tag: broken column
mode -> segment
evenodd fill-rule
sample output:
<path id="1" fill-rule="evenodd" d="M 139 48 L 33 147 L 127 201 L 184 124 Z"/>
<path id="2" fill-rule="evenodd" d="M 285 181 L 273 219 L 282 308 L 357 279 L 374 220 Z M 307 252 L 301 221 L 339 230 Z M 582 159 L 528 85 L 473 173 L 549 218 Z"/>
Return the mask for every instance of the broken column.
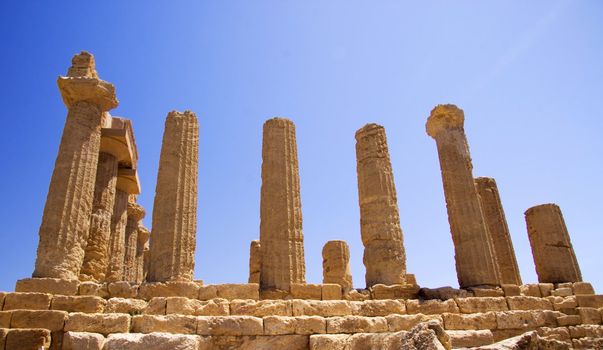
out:
<path id="1" fill-rule="evenodd" d="M 466 137 L 464 131 L 464 112 L 454 105 L 438 105 L 431 112 L 426 124 L 427 134 L 436 140 L 438 151 L 450 226 L 454 245 L 457 274 L 459 284 L 462 288 L 478 286 L 494 286 L 500 284 L 495 255 L 484 218 L 472 173 L 472 164 Z"/>
<path id="2" fill-rule="evenodd" d="M 260 279 L 261 259 L 261 248 L 259 240 L 253 240 L 250 245 L 250 249 L 249 272 L 249 276 L 248 283 L 259 283 Z"/>
<path id="3" fill-rule="evenodd" d="M 479 177 L 475 179 L 475 185 L 477 190 L 486 224 L 492 241 L 492 245 L 495 251 L 499 274 L 501 284 L 508 284 L 521 285 L 522 283 L 518 266 L 509 230 L 496 182 L 493 178 L 483 177 Z"/>
<path id="4" fill-rule="evenodd" d="M 260 226 L 261 263 L 260 282 L 262 290 L 277 290 L 290 291 L 290 283 L 305 283 L 305 268 L 299 174 L 295 129 L 293 122 L 283 118 L 274 118 L 265 122 L 263 127 L 262 164 L 262 178 L 260 212 L 261 219 Z"/>
<path id="5" fill-rule="evenodd" d="M 397 198 L 385 132 L 382 126 L 375 124 L 368 124 L 356 132 L 356 145 L 358 188 L 360 209 L 361 233 L 364 249 L 363 261 L 366 268 L 366 286 L 370 287 L 376 284 L 384 284 L 389 285 L 405 283 L 406 269 L 406 260 L 397 202 Z"/>
<path id="6" fill-rule="evenodd" d="M 525 212 L 525 216 L 529 238 L 539 283 L 551 283 L 578 282 L 582 281 L 581 273 L 565 223 L 560 208 L 555 204 L 545 204 L 531 207 Z"/>
<path id="7" fill-rule="evenodd" d="M 137 283 L 141 283 L 146 280 L 147 270 L 147 258 L 149 250 L 149 243 L 150 231 L 140 223 L 138 229 L 137 236 L 138 240 L 136 254 L 136 272 L 134 281 Z"/>
<path id="8" fill-rule="evenodd" d="M 93 56 L 85 51 L 73 57 L 71 66 L 66 77 L 58 77 L 58 84 L 64 102 L 69 109 L 50 184 L 43 216 L 39 232 L 39 243 L 33 277 L 47 277 L 67 279 L 77 279 L 83 262 L 90 224 L 101 138 L 101 128 L 106 121 L 103 113 L 118 106 L 113 85 L 100 79 L 97 74 Z"/>
<path id="9" fill-rule="evenodd" d="M 150 262 L 148 276 L 148 280 L 152 282 L 179 281 L 192 281 L 193 277 L 196 236 L 197 197 L 199 128 L 196 115 L 190 111 L 181 112 L 173 111 L 168 114 L 166 119 L 161 152 L 152 219 L 152 237 L 150 247 Z"/>
<path id="10" fill-rule="evenodd" d="M 141 221 L 145 215 L 145 211 L 143 207 L 136 203 L 136 199 L 134 195 L 131 195 L 127 207 L 127 219 L 125 231 L 125 245 L 124 252 L 123 275 L 123 279 L 126 281 L 136 281 L 138 270 L 138 262 L 137 258 L 138 252 L 138 240 L 139 226 L 141 225 Z"/>
<path id="11" fill-rule="evenodd" d="M 322 252 L 323 262 L 323 283 L 332 283 L 341 285 L 344 292 L 350 291 L 353 287 L 352 282 L 352 277 L 349 264 L 350 258 L 349 248 L 346 242 L 341 240 L 335 240 L 329 241 L 324 245 Z"/>

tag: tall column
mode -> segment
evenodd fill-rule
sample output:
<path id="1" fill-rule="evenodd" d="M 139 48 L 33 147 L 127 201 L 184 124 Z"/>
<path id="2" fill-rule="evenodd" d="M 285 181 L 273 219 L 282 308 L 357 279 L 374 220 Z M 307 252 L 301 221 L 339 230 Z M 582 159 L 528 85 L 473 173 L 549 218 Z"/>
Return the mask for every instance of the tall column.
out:
<path id="1" fill-rule="evenodd" d="M 58 77 L 58 85 L 68 112 L 50 184 L 39 233 L 39 243 L 33 277 L 45 277 L 69 279 L 77 279 L 83 262 L 90 223 L 100 145 L 101 130 L 104 120 L 104 112 L 116 107 L 118 103 L 113 85 L 100 79 L 97 75 L 93 56 L 86 51 L 74 56 L 67 77 Z"/>
<path id="2" fill-rule="evenodd" d="M 134 201 L 136 201 L 135 195 L 130 195 L 130 199 L 127 205 L 127 221 L 125 231 L 125 242 L 123 272 L 123 279 L 126 281 L 136 281 L 138 270 L 137 258 L 138 246 L 138 237 L 140 222 L 145 216 L 145 209 Z"/>
<path id="3" fill-rule="evenodd" d="M 253 240 L 250 245 L 249 275 L 248 283 L 260 283 L 261 256 L 261 246 L 259 240 Z"/>
<path id="4" fill-rule="evenodd" d="M 525 213 L 527 228 L 534 261 L 539 282 L 544 283 L 578 282 L 582 281 L 582 276 L 565 223 L 563 216 L 559 207 L 555 204 L 543 204 L 528 209 Z"/>
<path id="5" fill-rule="evenodd" d="M 146 264 L 145 256 L 148 256 L 150 231 L 140 223 L 138 229 L 138 235 L 137 233 L 138 243 L 136 253 L 136 267 L 135 282 L 140 283 L 146 280 L 146 275 L 147 269 L 145 268 Z"/>
<path id="6" fill-rule="evenodd" d="M 492 242 L 495 253 L 499 271 L 501 284 L 510 284 L 521 285 L 522 283 L 518 266 L 509 230 L 496 182 L 493 178 L 483 177 L 477 177 L 475 181 L 476 188 L 478 193 L 483 213 Z"/>
<path id="7" fill-rule="evenodd" d="M 361 226 L 361 234 L 364 247 L 364 254 L 363 261 L 366 268 L 366 282 L 367 288 L 376 284 L 404 284 L 406 273 L 406 258 L 403 243 L 403 236 L 400 224 L 396 192 L 385 131 L 382 126 L 375 124 L 368 124 L 356 132 L 356 147 L 358 186 Z"/>
<path id="8" fill-rule="evenodd" d="M 150 262 L 148 280 L 152 282 L 177 281 L 192 281 L 193 276 L 196 236 L 198 160 L 199 126 L 195 114 L 190 111 L 181 112 L 171 111 L 166 118 L 157 182 L 152 221 L 152 237 L 150 247 Z"/>
<path id="9" fill-rule="evenodd" d="M 350 258 L 349 248 L 346 242 L 341 240 L 335 240 L 329 241 L 324 245 L 322 252 L 323 262 L 323 283 L 332 283 L 341 285 L 344 291 L 347 292 L 353 288 L 352 281 L 352 277 L 349 264 Z"/>
<path id="10" fill-rule="evenodd" d="M 105 278 L 107 282 L 123 281 L 124 279 L 123 271 L 124 267 L 125 243 L 125 237 L 127 222 L 128 193 L 122 190 L 117 189 L 111 224 L 111 234 L 108 247 L 109 251 L 109 261 Z"/>
<path id="11" fill-rule="evenodd" d="M 261 219 L 260 224 L 261 266 L 260 279 L 261 289 L 266 290 L 275 289 L 289 291 L 291 283 L 305 283 L 305 268 L 299 174 L 295 128 L 292 121 L 282 118 L 274 118 L 265 122 L 263 127 L 262 164 L 262 178 L 260 212 Z"/>
<path id="12" fill-rule="evenodd" d="M 455 251 L 456 268 L 459 285 L 463 288 L 475 286 L 492 286 L 500 284 L 495 255 L 484 218 L 479 200 L 472 173 L 472 164 L 466 137 L 464 131 L 464 112 L 454 105 L 438 105 L 431 112 L 426 124 L 427 134 L 435 139 L 437 145 L 447 206 L 449 220 Z"/>
<path id="13" fill-rule="evenodd" d="M 90 223 L 90 227 L 83 264 L 80 273 L 80 280 L 91 280 L 100 281 L 104 280 L 109 259 L 108 256 L 108 244 L 111 232 L 111 225 L 116 189 L 118 166 L 117 158 L 112 154 L 101 152 L 99 158 L 96 179 L 92 213 Z"/>

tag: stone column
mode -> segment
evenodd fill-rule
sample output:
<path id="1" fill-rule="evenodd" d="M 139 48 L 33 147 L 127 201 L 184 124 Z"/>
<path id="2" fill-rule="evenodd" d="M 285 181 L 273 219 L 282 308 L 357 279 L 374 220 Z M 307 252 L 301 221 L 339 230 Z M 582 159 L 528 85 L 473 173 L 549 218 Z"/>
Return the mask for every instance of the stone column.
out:
<path id="1" fill-rule="evenodd" d="M 260 282 L 262 290 L 277 290 L 290 291 L 290 283 L 305 283 L 305 268 L 299 174 L 295 128 L 292 121 L 282 118 L 274 118 L 265 122 L 263 127 L 262 164 L 262 178 L 260 212 L 261 219 L 260 226 L 261 263 Z"/>
<path id="2" fill-rule="evenodd" d="M 261 255 L 261 248 L 259 240 L 253 240 L 250 245 L 250 249 L 249 272 L 249 276 L 248 283 L 260 283 Z"/>
<path id="3" fill-rule="evenodd" d="M 43 216 L 39 232 L 39 243 L 33 277 L 46 277 L 68 279 L 77 279 L 83 262 L 91 217 L 100 145 L 101 129 L 104 122 L 104 112 L 116 107 L 118 103 L 113 85 L 100 79 L 97 75 L 93 56 L 86 52 L 82 52 L 73 58 L 67 77 L 59 77 L 58 84 L 64 102 L 69 109 L 50 184 Z"/>
<path id="4" fill-rule="evenodd" d="M 539 282 L 545 283 L 581 282 L 582 278 L 581 273 L 565 223 L 560 208 L 554 204 L 544 204 L 530 208 L 525 212 L 525 216 L 529 238 Z"/>
<path id="5" fill-rule="evenodd" d="M 449 221 L 454 245 L 457 274 L 459 284 L 462 288 L 478 286 L 494 286 L 500 284 L 495 255 L 484 218 L 472 173 L 472 164 L 466 137 L 464 131 L 464 112 L 454 105 L 438 105 L 431 112 L 426 124 L 427 134 L 435 139 L 437 145 L 447 206 Z"/>
<path id="6" fill-rule="evenodd" d="M 199 127 L 197 119 L 194 113 L 190 111 L 180 112 L 173 111 L 168 114 L 165 124 L 156 189 L 152 221 L 152 237 L 150 247 L 150 262 L 148 280 L 152 282 L 179 281 L 192 281 L 193 277 L 196 234 L 197 196 Z"/>
<path id="7" fill-rule="evenodd" d="M 140 222 L 145 217 L 145 212 L 144 208 L 135 202 L 136 200 L 134 195 L 130 195 L 130 199 L 127 205 L 127 220 L 125 232 L 124 266 L 123 276 L 123 280 L 132 282 L 136 281 L 138 270 L 138 263 L 137 259 L 138 247 L 138 237 Z"/>
<path id="8" fill-rule="evenodd" d="M 350 291 L 353 287 L 352 281 L 352 277 L 349 264 L 350 256 L 349 247 L 345 241 L 337 240 L 329 241 L 324 245 L 322 252 L 323 262 L 323 283 L 332 283 L 341 285 L 344 292 Z"/>
<path id="9" fill-rule="evenodd" d="M 107 282 L 124 281 L 124 277 L 123 273 L 124 267 L 125 245 L 125 237 L 127 221 L 128 193 L 118 189 L 117 188 L 111 226 L 111 234 L 109 242 L 108 251 L 109 260 L 105 280 Z"/>
<path id="10" fill-rule="evenodd" d="M 363 261 L 366 268 L 366 286 L 370 287 L 376 284 L 384 284 L 389 285 L 405 283 L 406 269 L 406 259 L 399 217 L 396 192 L 384 128 L 376 124 L 368 124 L 356 132 L 356 145 L 358 188 L 359 197 L 362 241 L 365 247 Z"/>
<path id="11" fill-rule="evenodd" d="M 100 281 L 104 280 L 108 264 L 108 244 L 111 233 L 111 222 L 115 200 L 118 166 L 117 158 L 113 155 L 107 153 L 101 152 L 99 158 L 96 179 L 92 214 L 90 222 L 90 227 L 84 260 L 80 273 L 80 280 L 89 280 Z"/>
<path id="12" fill-rule="evenodd" d="M 146 274 L 147 270 L 145 267 L 146 265 L 145 258 L 149 249 L 149 243 L 150 231 L 145 227 L 141 224 L 139 224 L 138 231 L 138 242 L 136 254 L 136 269 L 135 282 L 140 283 L 146 281 Z"/>
<path id="13" fill-rule="evenodd" d="M 491 238 L 497 261 L 501 284 L 508 284 L 521 285 L 522 283 L 518 266 L 509 230 L 499 194 L 496 182 L 493 178 L 483 177 L 479 177 L 474 180 L 479 197 L 483 213 L 488 229 Z"/>

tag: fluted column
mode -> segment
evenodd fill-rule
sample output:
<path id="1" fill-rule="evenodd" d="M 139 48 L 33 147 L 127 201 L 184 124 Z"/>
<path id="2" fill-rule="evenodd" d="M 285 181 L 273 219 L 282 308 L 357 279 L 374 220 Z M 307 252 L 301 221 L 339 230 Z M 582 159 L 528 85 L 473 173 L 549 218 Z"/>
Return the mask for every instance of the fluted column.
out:
<path id="1" fill-rule="evenodd" d="M 150 231 L 140 223 L 138 227 L 138 231 L 137 235 L 138 241 L 136 253 L 136 269 L 135 280 L 138 284 L 146 280 L 147 269 L 145 268 L 146 264 L 145 257 L 148 255 Z"/>
<path id="2" fill-rule="evenodd" d="M 349 264 L 350 256 L 349 247 L 345 241 L 337 240 L 329 241 L 324 245 L 322 252 L 323 262 L 323 283 L 332 283 L 341 285 L 345 293 L 346 292 L 352 289 L 352 277 Z"/>
<path id="3" fill-rule="evenodd" d="M 197 193 L 199 128 L 197 119 L 194 113 L 189 111 L 181 112 L 172 111 L 168 114 L 165 124 L 156 189 L 152 221 L 152 237 L 150 247 L 150 262 L 148 280 L 153 282 L 176 281 L 192 281 L 193 275 L 196 237 Z"/>
<path id="4" fill-rule="evenodd" d="M 140 222 L 145 217 L 145 212 L 144 208 L 135 202 L 135 196 L 131 195 L 127 207 L 127 221 L 125 231 L 125 239 L 124 258 L 123 269 L 124 267 L 123 278 L 126 281 L 136 281 L 138 270 L 137 256 L 138 248 L 138 237 Z"/>
<path id="5" fill-rule="evenodd" d="M 521 285 L 522 283 L 513 245 L 499 193 L 495 179 L 486 177 L 479 177 L 474 180 L 478 193 L 483 213 L 496 255 L 501 284 L 510 284 Z"/>
<path id="6" fill-rule="evenodd" d="M 449 220 L 455 251 L 455 257 L 458 281 L 461 287 L 483 286 L 488 285 L 492 286 L 500 284 L 495 255 L 483 215 L 472 172 L 472 164 L 464 128 L 464 112 L 454 105 L 438 105 L 431 112 L 426 124 L 427 134 L 435 139 L 437 145 L 447 206 Z"/>
<path id="7" fill-rule="evenodd" d="M 260 283 L 261 256 L 261 246 L 259 240 L 253 240 L 250 245 L 249 273 L 248 283 Z"/>
<path id="8" fill-rule="evenodd" d="M 400 222 L 396 191 L 395 187 L 385 131 L 382 126 L 375 124 L 368 124 L 356 132 L 356 147 L 358 186 L 361 226 L 361 234 L 364 247 L 364 254 L 363 261 L 366 268 L 366 282 L 367 288 L 376 284 L 404 284 L 406 273 L 406 259 Z"/>
<path id="9" fill-rule="evenodd" d="M 39 243 L 33 277 L 47 277 L 69 279 L 77 279 L 83 262 L 90 225 L 100 145 L 101 131 L 104 121 L 103 112 L 110 110 L 118 105 L 113 85 L 98 78 L 93 56 L 84 51 L 73 58 L 67 77 L 59 77 L 58 82 L 64 103 L 69 108 L 50 184 L 39 233 Z"/>
<path id="10" fill-rule="evenodd" d="M 582 281 L 582 276 L 564 219 L 560 209 L 556 204 L 545 204 L 531 207 L 525 212 L 525 216 L 529 238 L 539 283 L 551 283 L 578 282 Z"/>
<path id="11" fill-rule="evenodd" d="M 275 289 L 289 291 L 291 283 L 305 283 L 305 268 L 299 174 L 295 128 L 292 121 L 282 118 L 274 118 L 265 122 L 263 128 L 262 165 L 262 178 L 260 212 L 260 227 L 261 263 L 260 282 L 262 290 L 270 290 Z"/>
<path id="12" fill-rule="evenodd" d="M 123 273 L 124 267 L 125 243 L 125 237 L 127 222 L 128 193 L 119 189 L 117 189 L 111 224 L 111 234 L 108 247 L 109 251 L 109 261 L 105 278 L 105 281 L 110 282 L 121 281 L 125 279 Z"/>

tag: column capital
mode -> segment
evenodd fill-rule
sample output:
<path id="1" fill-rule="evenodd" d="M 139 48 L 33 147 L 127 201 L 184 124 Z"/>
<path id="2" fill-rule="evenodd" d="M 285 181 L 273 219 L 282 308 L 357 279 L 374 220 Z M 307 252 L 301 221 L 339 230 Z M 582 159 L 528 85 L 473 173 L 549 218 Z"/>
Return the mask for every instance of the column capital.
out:
<path id="1" fill-rule="evenodd" d="M 283 128 L 287 126 L 295 128 L 295 125 L 292 120 L 282 117 L 275 117 L 265 121 L 264 126 L 265 127 L 281 127 Z"/>
<path id="2" fill-rule="evenodd" d="M 369 123 L 364 126 L 356 131 L 355 136 L 356 140 L 360 140 L 361 138 L 381 132 L 384 128 L 384 127 L 378 124 L 374 123 Z"/>
<path id="3" fill-rule="evenodd" d="M 127 207 L 127 211 L 128 215 L 129 216 L 133 217 L 136 221 L 138 221 L 142 220 L 145 216 L 146 212 L 144 208 L 140 205 L 136 203 L 132 202 L 129 202 Z"/>
<path id="4" fill-rule="evenodd" d="M 139 224 L 138 227 L 138 235 L 137 240 L 138 238 L 138 243 L 140 246 L 144 246 L 145 243 L 149 240 L 151 233 L 151 231 L 141 224 Z"/>
<path id="5" fill-rule="evenodd" d="M 524 212 L 524 215 L 528 216 L 529 215 L 533 214 L 536 212 L 544 210 L 551 210 L 561 213 L 561 209 L 560 208 L 557 204 L 553 203 L 545 203 L 547 204 L 542 204 L 531 207 Z"/>
<path id="6" fill-rule="evenodd" d="M 428 135 L 435 138 L 442 130 L 463 128 L 464 122 L 464 114 L 463 110 L 452 104 L 443 104 L 441 105 L 437 105 L 431 112 L 426 124 L 426 131 Z"/>

